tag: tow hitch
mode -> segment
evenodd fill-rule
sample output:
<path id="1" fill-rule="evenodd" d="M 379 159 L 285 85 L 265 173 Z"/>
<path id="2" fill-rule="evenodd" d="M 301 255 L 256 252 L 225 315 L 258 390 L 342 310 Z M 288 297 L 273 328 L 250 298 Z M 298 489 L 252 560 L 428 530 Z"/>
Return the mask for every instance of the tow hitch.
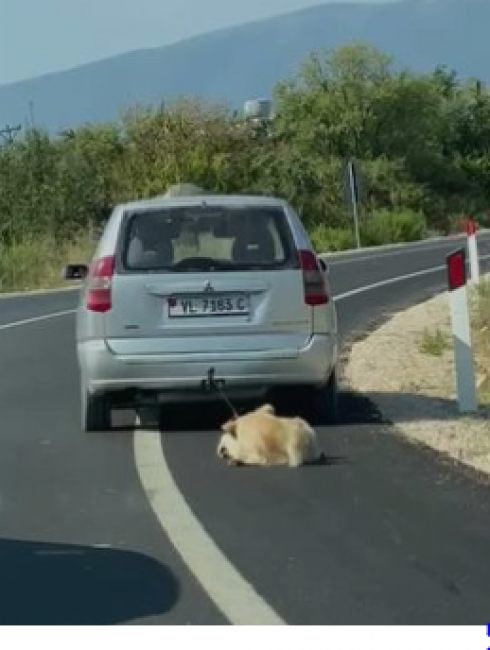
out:
<path id="1" fill-rule="evenodd" d="M 223 400 L 227 405 L 232 413 L 234 418 L 238 418 L 238 414 L 236 410 L 230 401 L 227 397 L 224 392 L 225 380 L 221 379 L 216 379 L 215 374 L 215 368 L 210 367 L 205 378 L 201 381 L 201 389 L 205 392 L 211 393 L 215 392 L 218 393 Z"/>

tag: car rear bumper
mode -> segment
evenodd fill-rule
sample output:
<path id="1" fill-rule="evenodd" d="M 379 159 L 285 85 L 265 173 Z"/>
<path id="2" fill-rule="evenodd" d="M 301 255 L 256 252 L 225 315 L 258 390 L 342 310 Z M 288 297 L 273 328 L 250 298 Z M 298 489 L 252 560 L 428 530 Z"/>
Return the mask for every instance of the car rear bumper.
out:
<path id="1" fill-rule="evenodd" d="M 259 352 L 228 352 L 207 354 L 118 356 L 112 353 L 103 340 L 80 342 L 77 347 L 78 357 L 83 380 L 90 392 L 96 392 L 133 390 L 150 391 L 166 394 L 169 399 L 174 400 L 207 398 L 202 389 L 202 383 L 211 367 L 215 368 L 215 378 L 224 380 L 226 389 L 230 394 L 245 395 L 285 385 L 321 385 L 327 381 L 337 361 L 338 349 L 337 337 L 332 335 L 314 335 L 303 349 L 266 350 Z"/>

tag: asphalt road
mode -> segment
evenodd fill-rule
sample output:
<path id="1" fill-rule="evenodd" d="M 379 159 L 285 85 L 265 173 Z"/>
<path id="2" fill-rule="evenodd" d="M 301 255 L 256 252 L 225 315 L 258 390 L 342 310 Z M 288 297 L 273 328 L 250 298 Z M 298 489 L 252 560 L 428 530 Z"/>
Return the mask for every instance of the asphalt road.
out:
<path id="1" fill-rule="evenodd" d="M 318 432 L 335 463 L 301 470 L 232 470 L 215 459 L 216 424 L 222 414 L 214 411 L 198 421 L 192 413 L 170 412 L 161 438 L 167 464 L 178 488 L 201 526 L 235 568 L 282 620 L 290 624 L 487 624 L 490 610 L 490 489 L 465 477 L 461 472 L 385 433 L 372 422 L 373 413 L 360 398 L 345 394 L 345 425 Z M 228 621 L 178 555 L 155 516 L 139 478 L 134 456 L 131 426 L 101 435 L 82 435 L 79 429 L 79 398 L 74 346 L 74 318 L 65 312 L 74 308 L 78 296 L 73 293 L 0 299 L 0 602 L 0 624 L 67 623 L 224 624 Z M 344 341 L 361 334 L 389 312 L 437 292 L 445 286 L 445 269 L 436 270 L 456 243 L 448 242 L 331 258 L 331 275 Z M 490 255 L 490 238 L 485 236 L 480 243 L 480 255 Z M 214 566 L 216 583 L 227 573 Z M 407 278 L 380 285 L 400 275 Z"/>

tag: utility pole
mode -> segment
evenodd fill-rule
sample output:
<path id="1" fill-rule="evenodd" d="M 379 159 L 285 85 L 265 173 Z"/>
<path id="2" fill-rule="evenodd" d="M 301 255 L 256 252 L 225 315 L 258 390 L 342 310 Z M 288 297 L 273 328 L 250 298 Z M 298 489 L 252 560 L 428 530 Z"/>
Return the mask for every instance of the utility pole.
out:
<path id="1" fill-rule="evenodd" d="M 21 130 L 22 126 L 20 125 L 13 127 L 7 124 L 3 129 L 0 129 L 0 135 L 4 140 L 7 144 L 11 144 L 14 142 L 15 138 Z"/>

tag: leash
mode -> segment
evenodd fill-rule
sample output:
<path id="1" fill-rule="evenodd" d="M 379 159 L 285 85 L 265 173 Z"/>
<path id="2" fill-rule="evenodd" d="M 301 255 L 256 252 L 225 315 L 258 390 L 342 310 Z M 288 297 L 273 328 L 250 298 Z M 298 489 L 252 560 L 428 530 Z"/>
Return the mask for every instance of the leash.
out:
<path id="1" fill-rule="evenodd" d="M 203 387 L 210 392 L 217 392 L 226 404 L 230 410 L 232 414 L 234 419 L 238 419 L 239 415 L 231 402 L 226 395 L 223 390 L 220 382 L 216 380 L 214 376 L 215 372 L 215 368 L 209 368 L 206 379 L 203 383 Z"/>

